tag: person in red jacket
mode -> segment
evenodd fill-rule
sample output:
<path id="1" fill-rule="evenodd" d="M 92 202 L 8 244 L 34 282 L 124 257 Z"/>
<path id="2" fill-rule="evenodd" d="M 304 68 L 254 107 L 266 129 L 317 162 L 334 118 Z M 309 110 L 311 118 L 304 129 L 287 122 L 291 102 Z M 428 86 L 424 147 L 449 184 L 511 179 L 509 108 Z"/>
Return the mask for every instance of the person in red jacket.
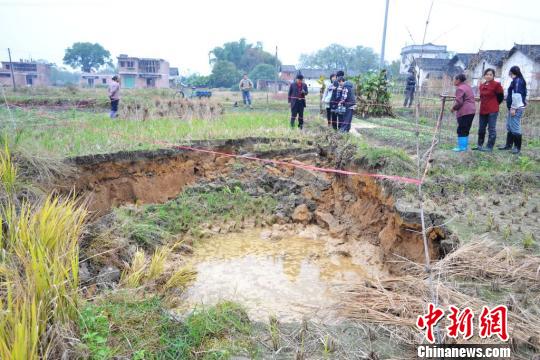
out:
<path id="1" fill-rule="evenodd" d="M 481 151 L 492 152 L 496 139 L 496 124 L 499 111 L 499 106 L 504 99 L 504 91 L 500 83 L 495 80 L 495 69 L 489 68 L 484 71 L 483 77 L 485 79 L 479 87 L 480 95 L 480 114 L 478 134 L 478 146 L 472 149 Z M 486 133 L 486 126 L 488 129 L 488 141 L 486 147 L 483 147 Z"/>

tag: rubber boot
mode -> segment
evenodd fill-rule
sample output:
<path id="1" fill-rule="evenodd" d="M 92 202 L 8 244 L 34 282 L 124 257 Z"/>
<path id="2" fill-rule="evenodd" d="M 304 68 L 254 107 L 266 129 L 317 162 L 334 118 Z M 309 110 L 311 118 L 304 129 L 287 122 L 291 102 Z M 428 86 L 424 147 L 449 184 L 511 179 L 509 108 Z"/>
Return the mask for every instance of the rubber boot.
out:
<path id="1" fill-rule="evenodd" d="M 520 154 L 522 142 L 522 135 L 520 134 L 514 134 L 513 137 L 514 141 L 513 141 L 515 146 L 514 147 L 512 150 L 512 153 L 515 154 Z"/>
<path id="2" fill-rule="evenodd" d="M 111 111 L 110 114 L 110 118 L 112 119 L 116 117 L 117 116 L 115 111 Z"/>
<path id="3" fill-rule="evenodd" d="M 484 148 L 480 151 L 487 152 L 492 152 L 496 141 L 496 135 L 492 135 L 488 137 L 488 140 L 487 147 Z"/>
<path id="4" fill-rule="evenodd" d="M 458 152 L 462 152 L 467 150 L 468 144 L 468 136 L 464 137 L 458 137 L 457 147 L 453 149 L 453 151 Z"/>
<path id="5" fill-rule="evenodd" d="M 513 139 L 513 135 L 511 132 L 507 132 L 506 145 L 503 147 L 498 147 L 499 150 L 510 150 L 512 149 Z"/>
<path id="6" fill-rule="evenodd" d="M 478 139 L 477 146 L 472 148 L 472 150 L 484 151 L 483 150 L 483 146 L 485 138 L 485 132 L 483 133 L 478 133 Z"/>

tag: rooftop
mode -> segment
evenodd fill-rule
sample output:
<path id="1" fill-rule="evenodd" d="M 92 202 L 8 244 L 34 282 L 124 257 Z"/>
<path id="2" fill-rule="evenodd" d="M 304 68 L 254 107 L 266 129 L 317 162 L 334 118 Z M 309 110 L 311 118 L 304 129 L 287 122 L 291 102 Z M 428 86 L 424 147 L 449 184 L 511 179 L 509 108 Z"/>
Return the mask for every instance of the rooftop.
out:
<path id="1" fill-rule="evenodd" d="M 521 52 L 530 58 L 535 61 L 540 62 L 540 45 L 520 44 L 515 44 L 513 48 L 509 51 L 507 57 L 509 57 L 513 55 L 516 51 L 520 51 Z"/>
<path id="2" fill-rule="evenodd" d="M 502 66 L 504 60 L 508 54 L 508 51 L 504 50 L 481 50 L 476 54 L 474 55 L 470 62 L 469 66 L 474 66 L 480 62 L 485 61 L 489 64 L 497 67 Z"/>
<path id="3" fill-rule="evenodd" d="M 450 61 L 448 59 L 428 58 L 421 58 L 415 60 L 416 65 L 421 69 L 427 71 L 425 70 L 437 71 L 435 70 L 445 71 L 448 67 Z"/>

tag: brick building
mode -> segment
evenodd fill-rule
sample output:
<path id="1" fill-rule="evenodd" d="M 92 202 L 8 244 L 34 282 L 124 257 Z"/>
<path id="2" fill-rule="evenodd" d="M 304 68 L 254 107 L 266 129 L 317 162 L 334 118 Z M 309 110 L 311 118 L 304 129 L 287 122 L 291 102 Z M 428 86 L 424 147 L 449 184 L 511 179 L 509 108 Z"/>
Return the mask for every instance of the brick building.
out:
<path id="1" fill-rule="evenodd" d="M 170 88 L 169 77 L 169 63 L 163 59 L 155 58 L 143 58 L 133 57 L 123 54 L 118 57 L 118 70 L 123 88 Z"/>
<path id="2" fill-rule="evenodd" d="M 0 69 L 0 86 L 12 86 L 11 64 L 13 67 L 13 74 L 16 86 L 50 86 L 50 81 L 51 65 L 47 64 L 39 63 L 32 61 L 28 61 L 20 60 L 22 61 L 12 63 L 5 61 L 1 62 L 2 66 Z"/>
<path id="3" fill-rule="evenodd" d="M 82 73 L 80 78 L 79 85 L 82 87 L 88 87 L 90 88 L 102 86 L 107 86 L 111 84 L 112 80 L 113 74 L 106 74 L 86 73 Z"/>

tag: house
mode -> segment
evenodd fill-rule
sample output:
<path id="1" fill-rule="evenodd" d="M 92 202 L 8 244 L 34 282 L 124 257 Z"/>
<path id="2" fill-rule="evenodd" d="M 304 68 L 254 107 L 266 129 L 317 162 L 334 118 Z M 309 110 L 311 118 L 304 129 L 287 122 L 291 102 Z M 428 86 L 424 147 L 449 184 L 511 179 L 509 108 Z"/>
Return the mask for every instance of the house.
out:
<path id="1" fill-rule="evenodd" d="M 118 58 L 118 72 L 120 76 L 122 85 L 125 88 L 169 88 L 169 63 L 163 59 L 155 58 L 145 58 L 131 57 L 122 53 Z"/>
<path id="2" fill-rule="evenodd" d="M 486 69 L 491 68 L 495 70 L 495 80 L 500 81 L 503 76 L 502 73 L 502 67 L 505 60 L 509 52 L 505 50 L 481 50 L 473 56 L 469 64 L 468 69 L 468 75 L 470 79 L 472 85 L 477 86 L 479 81 L 483 76 L 483 74 Z"/>
<path id="3" fill-rule="evenodd" d="M 113 74 L 107 74 L 87 73 L 82 73 L 80 77 L 79 85 L 82 87 L 94 88 L 92 87 L 100 86 L 104 87 L 110 85 L 112 81 Z"/>
<path id="4" fill-rule="evenodd" d="M 18 62 L 9 62 L 5 61 L 1 62 L 2 66 L 0 69 L 0 86 L 12 86 L 13 82 L 12 77 L 11 70 L 13 70 L 13 74 L 16 86 L 50 86 L 51 64 L 40 63 L 30 60 L 21 60 Z M 10 69 L 12 65 L 14 69 Z"/>
<path id="5" fill-rule="evenodd" d="M 502 65 L 502 83 L 505 90 L 510 85 L 511 79 L 508 75 L 510 68 L 515 65 L 519 66 L 528 86 L 529 92 L 529 97 L 535 97 L 540 96 L 540 45 L 523 45 L 515 44 L 508 53 Z"/>
<path id="6" fill-rule="evenodd" d="M 170 67 L 169 70 L 169 85 L 171 88 L 175 88 L 180 83 L 181 79 L 180 75 L 179 74 L 179 69 L 176 67 Z"/>
<path id="7" fill-rule="evenodd" d="M 292 65 L 281 65 L 279 71 L 279 78 L 280 80 L 292 82 L 295 78 L 297 74 L 296 66 Z"/>
<path id="8" fill-rule="evenodd" d="M 449 61 L 447 67 L 447 72 L 449 76 L 454 76 L 461 73 L 466 73 L 469 68 L 470 63 L 473 58 L 477 55 L 473 53 L 456 53 Z"/>
<path id="9" fill-rule="evenodd" d="M 298 74 L 302 74 L 304 77 L 304 81 L 308 86 L 308 91 L 312 93 L 319 92 L 321 88 L 321 84 L 319 82 L 321 77 L 324 77 L 326 83 L 328 86 L 331 73 L 335 73 L 339 70 L 310 69 L 306 68 L 302 68 L 296 69 L 296 67 L 292 65 L 286 65 L 281 67 L 280 72 L 280 79 L 284 81 L 291 82 L 295 79 Z M 345 71 L 346 76 L 353 77 L 358 76 L 360 73 L 356 71 Z"/>
<path id="10" fill-rule="evenodd" d="M 430 43 L 422 45 L 412 45 L 406 46 L 402 48 L 401 53 L 400 74 L 407 74 L 412 66 L 416 59 L 443 59 L 448 61 L 449 57 L 449 54 L 447 50 L 447 46 L 443 45 L 437 45 Z"/>
<path id="11" fill-rule="evenodd" d="M 267 80 L 259 79 L 256 83 L 256 87 L 258 90 L 269 91 L 288 91 L 290 83 L 289 81 L 279 80 Z"/>
<path id="12" fill-rule="evenodd" d="M 448 72 L 449 60 L 441 58 L 419 58 L 412 62 L 411 65 L 419 76 L 419 80 L 418 87 L 422 88 L 425 83 L 430 80 L 447 80 L 449 76 Z"/>

